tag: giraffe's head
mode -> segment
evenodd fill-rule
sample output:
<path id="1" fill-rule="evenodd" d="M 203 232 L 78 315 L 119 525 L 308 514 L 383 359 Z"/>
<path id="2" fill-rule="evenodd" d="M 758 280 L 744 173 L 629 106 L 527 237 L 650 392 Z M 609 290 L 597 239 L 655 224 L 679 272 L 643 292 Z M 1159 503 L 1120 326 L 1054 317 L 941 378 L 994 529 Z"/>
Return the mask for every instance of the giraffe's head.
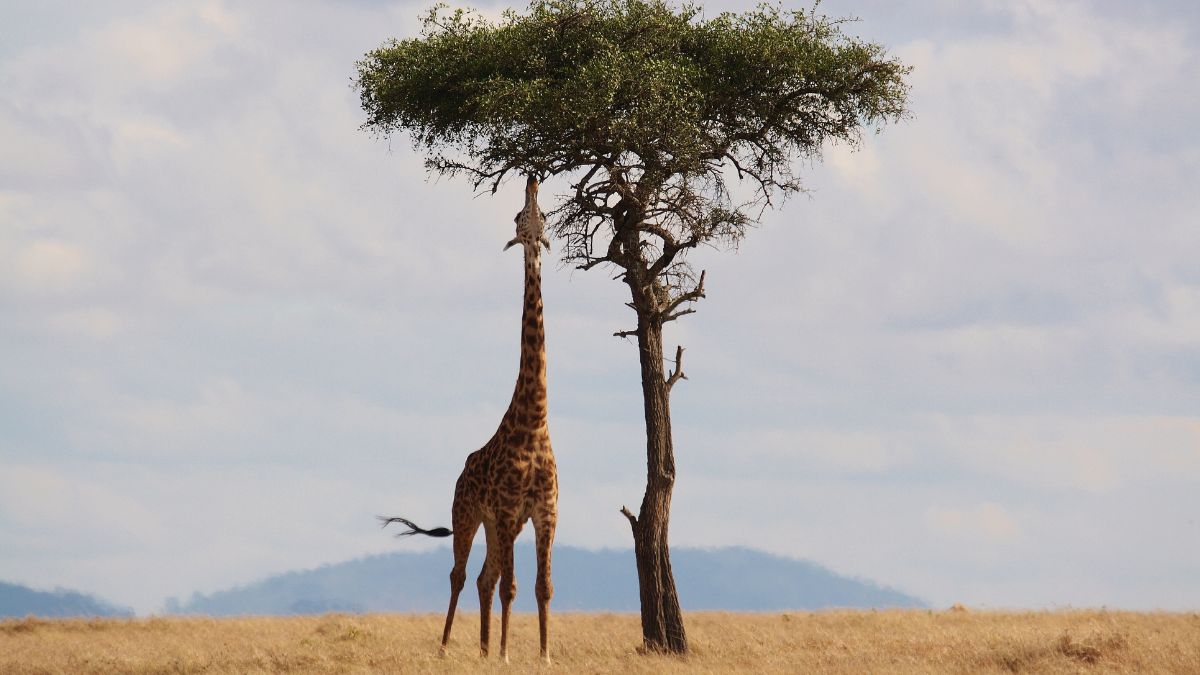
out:
<path id="1" fill-rule="evenodd" d="M 505 245 L 505 250 L 519 243 L 536 252 L 539 242 L 550 250 L 550 243 L 545 234 L 545 215 L 538 206 L 537 197 L 539 181 L 530 175 L 527 180 L 524 208 L 515 216 L 514 221 L 516 225 L 516 236 Z"/>

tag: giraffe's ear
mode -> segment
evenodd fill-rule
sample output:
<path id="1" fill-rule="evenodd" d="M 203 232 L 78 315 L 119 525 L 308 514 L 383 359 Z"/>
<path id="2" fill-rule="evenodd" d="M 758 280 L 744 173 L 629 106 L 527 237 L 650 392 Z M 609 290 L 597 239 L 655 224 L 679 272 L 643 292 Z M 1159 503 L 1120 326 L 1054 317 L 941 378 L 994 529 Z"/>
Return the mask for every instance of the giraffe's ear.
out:
<path id="1" fill-rule="evenodd" d="M 545 247 L 547 251 L 551 250 L 551 245 L 548 239 L 544 234 L 538 239 Z"/>
<path id="2" fill-rule="evenodd" d="M 519 237 L 516 237 L 511 240 L 505 245 L 503 250 L 507 250 L 511 247 L 519 242 Z"/>

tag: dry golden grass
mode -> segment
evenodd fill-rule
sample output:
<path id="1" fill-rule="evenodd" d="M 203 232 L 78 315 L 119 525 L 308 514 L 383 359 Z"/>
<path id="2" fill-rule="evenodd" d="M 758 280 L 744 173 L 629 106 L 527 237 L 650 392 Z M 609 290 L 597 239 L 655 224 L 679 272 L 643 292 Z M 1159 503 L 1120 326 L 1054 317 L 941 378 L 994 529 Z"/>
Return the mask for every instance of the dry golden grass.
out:
<path id="1" fill-rule="evenodd" d="M 279 618 L 159 618 L 128 620 L 15 620 L 0 622 L 0 673 L 282 673 L 471 672 L 670 673 L 674 672 L 837 673 L 1200 673 L 1200 614 L 1184 614 L 1087 611 L 1024 613 L 952 611 L 837 612 L 757 614 L 693 613 L 686 616 L 693 652 L 686 658 L 639 654 L 640 627 L 637 615 L 558 613 L 551 618 L 553 667 L 542 666 L 537 659 L 536 616 L 516 614 L 510 644 L 511 667 L 504 668 L 495 656 L 499 636 L 494 631 L 493 658 L 482 662 L 477 655 L 478 615 L 459 614 L 449 657 L 436 657 L 442 619 L 434 615 L 337 615 Z"/>

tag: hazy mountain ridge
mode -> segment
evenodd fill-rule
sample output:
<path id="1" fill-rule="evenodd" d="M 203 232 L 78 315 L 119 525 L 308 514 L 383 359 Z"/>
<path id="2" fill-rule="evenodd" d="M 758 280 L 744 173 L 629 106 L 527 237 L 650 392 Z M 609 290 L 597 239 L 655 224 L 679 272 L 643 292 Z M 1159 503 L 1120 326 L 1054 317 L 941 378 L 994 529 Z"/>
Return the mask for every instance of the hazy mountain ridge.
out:
<path id="1" fill-rule="evenodd" d="M 283 573 L 256 582 L 208 594 L 194 594 L 188 601 L 167 600 L 167 613 L 223 615 L 309 614 L 331 611 L 358 612 L 445 612 L 448 595 L 448 575 L 453 560 L 448 548 L 425 552 L 398 552 L 369 556 L 308 570 Z M 841 576 L 815 563 L 778 556 L 747 548 L 673 549 L 672 560 L 682 606 L 687 610 L 759 611 L 837 607 L 926 607 L 920 599 L 869 581 Z M 590 550 L 558 545 L 553 558 L 554 608 L 559 611 L 638 611 L 639 605 L 633 550 Z M 536 611 L 532 590 L 536 565 L 531 544 L 518 545 L 515 559 L 518 592 L 514 607 L 517 611 Z M 472 553 L 460 607 L 471 608 L 478 602 L 474 583 L 484 556 L 481 546 Z"/>
<path id="2" fill-rule="evenodd" d="M 0 581 L 0 617 L 24 617 L 30 615 L 45 617 L 89 616 L 108 617 L 131 617 L 135 614 L 132 609 L 121 607 L 87 594 L 66 589 L 56 589 L 52 591 L 39 591 L 23 585 Z"/>

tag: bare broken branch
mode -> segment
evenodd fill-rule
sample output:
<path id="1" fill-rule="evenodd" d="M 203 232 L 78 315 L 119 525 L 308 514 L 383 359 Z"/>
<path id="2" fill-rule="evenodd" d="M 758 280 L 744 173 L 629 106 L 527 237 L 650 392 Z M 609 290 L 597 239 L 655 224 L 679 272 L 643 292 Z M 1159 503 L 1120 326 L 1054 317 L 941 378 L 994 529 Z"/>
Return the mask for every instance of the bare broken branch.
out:
<path id="1" fill-rule="evenodd" d="M 683 379 L 688 379 L 682 369 L 682 356 L 685 349 L 681 346 L 677 346 L 674 369 L 670 374 L 666 381 L 666 386 L 668 390 L 672 389 L 678 380 Z"/>
<path id="2" fill-rule="evenodd" d="M 636 531 L 638 524 L 637 518 L 635 517 L 633 513 L 629 511 L 627 507 L 623 505 L 619 511 L 628 519 L 630 523 L 632 528 Z"/>

